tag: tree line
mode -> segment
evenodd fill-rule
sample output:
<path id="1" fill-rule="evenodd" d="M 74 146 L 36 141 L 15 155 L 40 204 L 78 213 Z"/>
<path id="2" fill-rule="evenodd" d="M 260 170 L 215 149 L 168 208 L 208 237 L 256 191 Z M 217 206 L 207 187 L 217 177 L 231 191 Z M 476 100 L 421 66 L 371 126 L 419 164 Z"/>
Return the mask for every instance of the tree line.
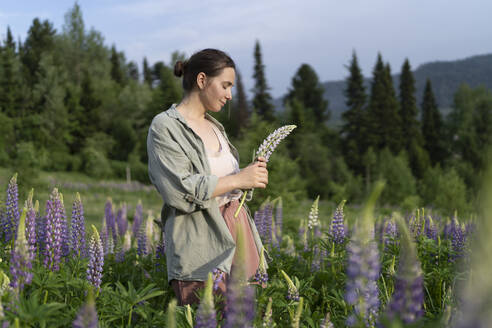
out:
<path id="1" fill-rule="evenodd" d="M 238 68 L 235 94 L 232 103 L 215 115 L 224 125 L 242 155 L 243 166 L 252 159 L 248 155 L 270 131 L 282 124 L 297 124 L 296 132 L 281 146 L 270 167 L 271 187 L 259 193 L 282 194 L 287 197 L 320 197 L 337 201 L 342 199 L 361 200 L 374 181 L 382 177 L 387 179 L 385 200 L 391 204 L 406 204 L 410 207 L 431 204 L 447 209 L 467 207 L 480 183 L 480 173 L 487 164 L 487 150 L 491 142 L 492 96 L 486 88 L 472 89 L 464 85 L 456 91 L 453 108 L 449 116 L 443 117 L 435 100 L 430 79 L 426 85 L 422 104 L 416 104 L 415 81 L 408 59 L 402 64 L 399 90 L 394 90 L 390 65 L 378 54 L 372 73 L 370 90 L 366 90 L 355 50 L 349 63 L 345 89 L 347 109 L 343 114 L 343 125 L 337 130 L 326 125 L 330 118 L 329 102 L 323 96 L 324 90 L 314 69 L 307 63 L 299 67 L 283 100 L 285 111 L 275 111 L 267 80 L 259 40 L 254 47 L 254 86 L 252 90 L 253 99 L 248 99 Z M 185 53 L 175 52 L 167 63 L 159 61 L 151 65 L 143 58 L 141 72 L 137 63 L 127 60 L 123 52 L 104 44 L 104 38 L 97 30 L 85 28 L 80 7 L 76 4 L 66 13 L 63 28 L 58 32 L 48 20 L 34 19 L 25 40 L 14 41 L 9 27 L 0 49 L 0 165 L 30 170 L 81 171 L 98 178 L 124 177 L 129 166 L 134 179 L 148 183 L 146 144 L 147 130 L 153 117 L 182 98 L 180 80 L 174 77 L 172 69 L 176 61 L 185 58 Z"/>

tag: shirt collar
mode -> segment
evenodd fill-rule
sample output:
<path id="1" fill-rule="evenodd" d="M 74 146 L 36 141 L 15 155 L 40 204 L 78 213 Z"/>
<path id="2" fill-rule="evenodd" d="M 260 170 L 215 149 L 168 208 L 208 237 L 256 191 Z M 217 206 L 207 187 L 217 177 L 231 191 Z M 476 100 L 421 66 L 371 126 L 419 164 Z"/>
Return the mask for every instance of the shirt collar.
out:
<path id="1" fill-rule="evenodd" d="M 178 106 L 174 103 L 173 103 L 167 112 L 169 116 L 170 117 L 174 118 L 181 122 L 186 126 L 189 127 L 189 126 L 184 118 L 177 109 L 176 106 Z M 221 123 L 209 114 L 205 112 L 205 118 L 212 122 L 212 123 L 218 127 L 221 132 L 224 132 L 224 128 Z"/>

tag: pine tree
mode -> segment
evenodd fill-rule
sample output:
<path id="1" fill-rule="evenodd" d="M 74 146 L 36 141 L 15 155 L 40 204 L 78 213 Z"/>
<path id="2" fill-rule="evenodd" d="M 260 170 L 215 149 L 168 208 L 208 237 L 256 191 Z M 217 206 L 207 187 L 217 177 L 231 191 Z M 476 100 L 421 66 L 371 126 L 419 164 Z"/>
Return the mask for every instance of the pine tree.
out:
<path id="1" fill-rule="evenodd" d="M 444 156 L 444 150 L 442 146 L 443 142 L 443 127 L 442 118 L 432 90 L 431 80 L 427 79 L 422 104 L 422 133 L 424 140 L 424 146 L 429 155 L 433 165 L 442 161 Z"/>
<path id="2" fill-rule="evenodd" d="M 127 66 L 128 76 L 131 79 L 137 82 L 139 81 L 139 72 L 138 67 L 136 63 L 132 61 L 130 61 Z"/>
<path id="3" fill-rule="evenodd" d="M 17 55 L 15 52 L 15 43 L 13 46 L 12 43 L 10 29 L 8 29 L 7 38 L 4 42 L 4 46 L 0 53 L 0 111 L 13 118 L 22 116 L 21 109 L 22 105 L 23 93 L 21 74 L 21 64 Z M 10 35 L 10 41 L 8 36 L 8 35 Z"/>
<path id="4" fill-rule="evenodd" d="M 366 113 L 365 106 L 367 98 L 364 83 L 364 79 L 360 69 L 355 51 L 352 53 L 352 59 L 348 69 L 350 73 L 346 80 L 346 84 L 345 95 L 347 99 L 346 102 L 348 109 L 341 115 L 344 122 L 341 129 L 342 145 L 342 150 L 346 162 L 351 169 L 360 174 L 364 172 L 364 164 L 361 157 L 366 153 L 367 141 L 364 134 L 367 132 L 366 119 Z"/>
<path id="5" fill-rule="evenodd" d="M 323 125 L 329 118 L 330 114 L 328 110 L 328 101 L 323 98 L 324 90 L 314 69 L 309 64 L 302 64 L 297 71 L 295 75 L 292 79 L 292 86 L 288 93 L 284 99 L 284 104 L 291 102 L 295 99 L 304 107 L 307 112 L 305 116 L 312 119 L 316 124 Z"/>
<path id="6" fill-rule="evenodd" d="M 5 43 L 5 47 L 12 50 L 12 52 L 16 53 L 16 47 L 15 42 L 13 39 L 13 37 L 9 25 L 7 28 L 7 34 Z"/>
<path id="7" fill-rule="evenodd" d="M 391 71 L 389 65 L 384 65 L 382 59 L 381 54 L 378 54 L 377 62 L 373 71 L 373 77 L 368 115 L 368 124 L 369 130 L 366 136 L 370 146 L 373 146 L 375 150 L 380 150 L 388 147 L 394 153 L 398 152 L 401 147 L 401 120 L 398 111 L 398 104 L 395 93 L 391 76 Z"/>
<path id="8" fill-rule="evenodd" d="M 428 156 L 423 148 L 423 139 L 418 118 L 418 109 L 416 104 L 415 91 L 416 91 L 415 82 L 408 59 L 406 59 L 402 67 L 400 79 L 400 113 L 402 124 L 401 124 L 403 140 L 403 145 L 408 152 L 410 165 L 415 176 L 422 177 L 428 165 Z"/>
<path id="9" fill-rule="evenodd" d="M 237 76 L 236 81 L 236 100 L 234 106 L 234 110 L 237 112 L 236 119 L 238 123 L 238 131 L 240 134 L 240 131 L 248 126 L 250 115 L 246 92 L 245 92 L 241 74 L 238 69 L 235 76 Z M 236 137 L 239 135 L 235 135 Z"/>
<path id="10" fill-rule="evenodd" d="M 152 86 L 152 73 L 147 61 L 146 57 L 144 57 L 143 62 L 143 81 L 149 85 L 150 86 Z"/>
<path id="11" fill-rule="evenodd" d="M 120 62 L 120 57 L 114 45 L 113 45 L 111 49 L 111 59 L 110 57 L 111 64 L 111 78 L 117 83 L 121 85 L 123 85 L 124 81 L 123 75 L 122 66 Z"/>
<path id="12" fill-rule="evenodd" d="M 267 91 L 270 89 L 267 84 L 265 76 L 265 67 L 262 60 L 262 56 L 259 41 L 256 41 L 254 53 L 255 62 L 254 69 L 254 73 L 253 77 L 255 81 L 255 85 L 253 90 L 254 96 L 252 103 L 255 110 L 262 118 L 268 121 L 274 121 L 275 117 L 273 104 L 271 103 L 272 99 L 271 94 Z"/>

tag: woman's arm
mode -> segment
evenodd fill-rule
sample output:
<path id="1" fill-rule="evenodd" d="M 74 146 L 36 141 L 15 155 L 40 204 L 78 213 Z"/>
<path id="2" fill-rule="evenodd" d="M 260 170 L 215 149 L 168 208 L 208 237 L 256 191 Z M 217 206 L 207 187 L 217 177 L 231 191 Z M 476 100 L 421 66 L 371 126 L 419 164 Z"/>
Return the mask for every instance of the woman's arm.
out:
<path id="1" fill-rule="evenodd" d="M 223 177 L 220 177 L 213 193 L 211 197 L 215 197 L 236 189 L 266 188 L 266 186 L 268 183 L 268 174 L 266 160 L 261 156 L 256 162 L 249 165 L 236 174 Z"/>

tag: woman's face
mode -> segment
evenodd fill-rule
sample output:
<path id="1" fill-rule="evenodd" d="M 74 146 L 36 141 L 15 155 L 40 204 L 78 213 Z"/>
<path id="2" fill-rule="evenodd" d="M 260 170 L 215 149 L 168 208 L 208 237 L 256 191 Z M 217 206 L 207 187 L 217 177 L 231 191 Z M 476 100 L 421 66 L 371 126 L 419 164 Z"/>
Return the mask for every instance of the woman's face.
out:
<path id="1" fill-rule="evenodd" d="M 219 75 L 211 78 L 207 76 L 204 88 L 200 91 L 200 98 L 206 109 L 214 112 L 218 112 L 225 105 L 227 101 L 232 99 L 232 87 L 234 86 L 235 76 L 235 70 L 230 67 L 225 67 Z"/>

